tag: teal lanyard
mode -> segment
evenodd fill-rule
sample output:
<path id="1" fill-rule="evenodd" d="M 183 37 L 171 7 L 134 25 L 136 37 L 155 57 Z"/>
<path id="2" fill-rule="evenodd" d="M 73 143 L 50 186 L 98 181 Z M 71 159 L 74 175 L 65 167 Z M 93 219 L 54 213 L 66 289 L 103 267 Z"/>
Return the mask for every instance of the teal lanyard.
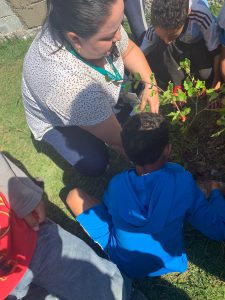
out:
<path id="1" fill-rule="evenodd" d="M 106 58 L 106 59 L 111 66 L 113 70 L 114 74 L 110 72 L 99 66 L 94 65 L 87 61 L 83 58 L 73 49 L 66 49 L 73 55 L 86 64 L 100 73 L 104 76 L 105 76 L 107 82 L 114 81 L 119 82 L 117 83 L 122 83 L 123 81 L 123 80 L 122 76 L 121 76 L 113 63 L 112 59 L 109 57 Z"/>

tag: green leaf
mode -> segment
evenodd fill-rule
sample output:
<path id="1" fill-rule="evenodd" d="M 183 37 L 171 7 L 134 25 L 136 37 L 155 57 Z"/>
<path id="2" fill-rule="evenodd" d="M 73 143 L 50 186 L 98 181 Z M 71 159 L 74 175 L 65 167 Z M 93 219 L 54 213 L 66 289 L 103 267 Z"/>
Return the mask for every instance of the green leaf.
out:
<path id="1" fill-rule="evenodd" d="M 171 123 L 174 124 L 178 123 L 179 121 L 180 112 L 179 111 L 173 112 L 172 112 L 166 115 L 169 117 L 172 117 Z"/>
<path id="2" fill-rule="evenodd" d="M 194 87 L 193 87 L 189 89 L 188 89 L 187 93 L 188 91 L 188 96 L 191 97 L 195 95 L 196 95 L 196 91 Z"/>
<path id="3" fill-rule="evenodd" d="M 182 90 L 178 90 L 178 95 L 179 101 L 182 101 L 180 102 L 185 101 L 187 100 L 187 96 Z"/>
<path id="4" fill-rule="evenodd" d="M 220 108 L 216 110 L 220 113 L 220 114 L 225 115 L 225 107 L 224 108 Z"/>
<path id="5" fill-rule="evenodd" d="M 223 85 L 220 87 L 222 93 L 225 94 L 225 84 L 221 84 Z"/>
<path id="6" fill-rule="evenodd" d="M 193 87 L 193 82 L 188 78 L 184 81 L 183 85 L 185 90 L 187 91 L 191 88 Z"/>
<path id="7" fill-rule="evenodd" d="M 149 103 L 147 103 L 144 110 L 146 112 L 151 112 L 150 106 Z"/>
<path id="8" fill-rule="evenodd" d="M 211 89 L 207 89 L 206 92 L 206 94 L 211 94 L 216 91 L 212 88 Z"/>
<path id="9" fill-rule="evenodd" d="M 174 85 L 172 82 L 169 82 L 167 90 L 168 91 L 171 93 L 173 93 Z"/>
<path id="10" fill-rule="evenodd" d="M 197 89 L 201 89 L 205 88 L 205 81 L 197 80 L 196 87 Z"/>
<path id="11" fill-rule="evenodd" d="M 185 73 L 189 75 L 190 73 L 190 60 L 186 58 L 185 59 L 185 60 L 181 62 L 180 62 L 179 66 L 181 66 L 177 69 L 180 70 L 184 70 Z"/>
<path id="12" fill-rule="evenodd" d="M 181 111 L 182 115 L 186 116 L 187 115 L 191 112 L 191 108 L 190 107 L 186 107 Z"/>
<path id="13" fill-rule="evenodd" d="M 150 97 L 152 97 L 156 95 L 156 91 L 155 90 L 151 90 L 150 93 Z"/>
<path id="14" fill-rule="evenodd" d="M 210 103 L 211 102 L 216 99 L 217 99 L 218 95 L 219 94 L 214 91 L 214 93 L 211 93 L 209 99 Z"/>
<path id="15" fill-rule="evenodd" d="M 135 81 L 139 81 L 139 83 L 142 79 L 140 75 L 140 73 L 135 72 L 134 74 L 133 72 L 134 79 Z"/>
<path id="16" fill-rule="evenodd" d="M 133 74 L 131 72 L 128 77 L 129 80 L 132 81 L 133 81 Z"/>
<path id="17" fill-rule="evenodd" d="M 134 108 L 134 112 L 136 113 L 140 113 L 140 105 L 138 103 Z"/>
<path id="18" fill-rule="evenodd" d="M 177 96 L 173 95 L 172 94 L 171 103 L 173 104 L 177 102 L 179 100 Z"/>
<path id="19" fill-rule="evenodd" d="M 167 114 L 167 116 L 172 117 L 178 113 L 176 112 L 169 112 L 171 113 Z"/>
<path id="20" fill-rule="evenodd" d="M 129 81 L 125 83 L 123 87 L 123 89 L 126 93 L 129 92 L 130 88 L 131 90 L 131 86 L 132 86 L 130 81 Z"/>
<path id="21" fill-rule="evenodd" d="M 160 103 L 162 105 L 166 105 L 170 103 L 171 103 L 171 102 L 169 98 L 162 95 L 159 95 Z"/>
<path id="22" fill-rule="evenodd" d="M 225 120 L 218 119 L 220 120 L 216 120 L 218 121 L 216 122 L 218 126 L 222 126 L 225 125 Z"/>
<path id="23" fill-rule="evenodd" d="M 151 73 L 150 78 L 150 82 L 155 82 L 155 77 L 154 73 Z"/>
<path id="24" fill-rule="evenodd" d="M 136 80 L 138 81 L 135 81 L 134 88 L 135 91 L 137 89 L 140 82 L 141 81 Z"/>

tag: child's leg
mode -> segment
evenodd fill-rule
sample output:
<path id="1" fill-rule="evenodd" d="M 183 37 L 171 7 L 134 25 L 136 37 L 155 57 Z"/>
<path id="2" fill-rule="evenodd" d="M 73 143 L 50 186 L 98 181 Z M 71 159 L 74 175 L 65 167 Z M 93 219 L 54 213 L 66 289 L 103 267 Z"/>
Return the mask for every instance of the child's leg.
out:
<path id="1" fill-rule="evenodd" d="M 65 299 L 71 300 L 76 298 L 80 300 L 88 300 L 97 299 L 101 300 L 110 299 L 127 299 L 122 276 L 115 265 L 108 261 L 101 258 L 87 245 L 83 241 L 62 229 L 59 225 L 53 224 L 45 224 L 40 226 L 38 244 L 29 268 L 33 276 L 32 282 L 37 286 L 41 287 L 48 291 L 50 295 L 57 297 L 62 300 Z"/>
<path id="2" fill-rule="evenodd" d="M 101 203 L 101 201 L 91 196 L 82 190 L 77 188 L 70 191 L 70 192 L 67 197 L 66 201 L 68 205 L 72 212 L 73 212 L 74 216 L 78 216 L 79 215 L 85 211 Z"/>
<path id="3" fill-rule="evenodd" d="M 112 226 L 112 221 L 107 209 L 103 203 L 99 200 L 89 195 L 85 192 L 80 189 L 76 188 L 69 193 L 67 197 L 66 201 L 69 207 L 80 224 L 93 240 L 100 245 L 105 252 L 107 252 L 107 249 L 110 238 L 110 234 Z"/>

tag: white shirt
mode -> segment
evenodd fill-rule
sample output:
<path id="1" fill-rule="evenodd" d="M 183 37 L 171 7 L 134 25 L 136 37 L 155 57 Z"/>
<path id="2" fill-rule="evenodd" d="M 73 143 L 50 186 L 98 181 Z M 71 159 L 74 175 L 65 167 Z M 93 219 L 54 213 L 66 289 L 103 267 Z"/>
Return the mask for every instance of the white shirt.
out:
<path id="1" fill-rule="evenodd" d="M 32 43 L 24 60 L 22 84 L 22 93 L 26 116 L 28 124 L 36 140 L 41 140 L 44 134 L 49 130 L 56 126 L 82 125 L 87 126 L 100 123 L 109 118 L 112 113 L 112 107 L 117 103 L 120 91 L 120 87 L 111 82 L 107 82 L 104 76 L 71 54 L 65 47 L 54 53 L 59 47 L 53 40 L 47 28 L 43 34 L 39 33 Z M 124 29 L 121 26 L 121 41 L 117 43 L 118 50 L 121 54 L 125 52 L 128 46 L 128 37 Z M 120 74 L 123 78 L 124 72 L 124 64 L 121 55 L 113 63 Z M 109 62 L 105 66 L 106 70 L 112 71 Z"/>

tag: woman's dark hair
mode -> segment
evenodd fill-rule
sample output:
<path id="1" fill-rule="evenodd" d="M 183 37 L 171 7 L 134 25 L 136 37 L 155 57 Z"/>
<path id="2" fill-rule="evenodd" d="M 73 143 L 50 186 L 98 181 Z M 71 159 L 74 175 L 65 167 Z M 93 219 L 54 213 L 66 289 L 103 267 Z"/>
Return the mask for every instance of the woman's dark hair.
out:
<path id="1" fill-rule="evenodd" d="M 160 157 L 165 147 L 169 142 L 169 126 L 167 122 L 162 115 L 151 113 L 138 113 L 129 119 L 125 124 L 122 130 L 121 135 L 122 142 L 124 150 L 130 160 L 136 165 L 145 166 L 143 165 L 152 164 L 157 161 Z"/>
<path id="2" fill-rule="evenodd" d="M 65 40 L 65 32 L 74 32 L 78 35 L 83 38 L 88 38 L 92 36 L 97 33 L 101 26 L 109 15 L 111 7 L 117 0 L 47 0 L 47 15 L 44 28 L 48 27 L 52 34 L 54 40 L 58 40 L 62 44 Z"/>
<path id="3" fill-rule="evenodd" d="M 151 24 L 155 27 L 159 27 L 165 29 L 177 29 L 183 26 L 187 20 L 189 7 L 189 0 L 153 0 L 153 2 L 151 8 Z"/>

